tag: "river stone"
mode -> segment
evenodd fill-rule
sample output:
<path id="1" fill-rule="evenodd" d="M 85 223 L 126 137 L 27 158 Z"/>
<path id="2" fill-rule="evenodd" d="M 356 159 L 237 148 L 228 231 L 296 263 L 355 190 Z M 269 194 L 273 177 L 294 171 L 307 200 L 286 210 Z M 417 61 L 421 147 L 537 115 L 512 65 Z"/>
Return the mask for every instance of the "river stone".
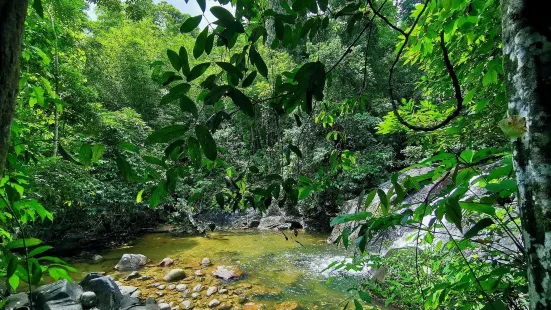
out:
<path id="1" fill-rule="evenodd" d="M 138 288 L 133 286 L 119 286 L 119 288 L 121 292 L 122 295 L 130 295 L 134 293 L 134 292 L 138 290 Z"/>
<path id="2" fill-rule="evenodd" d="M 150 284 L 146 287 L 151 288 L 159 287 L 160 285 L 160 283 L 154 283 Z"/>
<path id="3" fill-rule="evenodd" d="M 227 304 L 223 303 L 218 307 L 218 309 L 223 310 L 229 310 L 233 308 L 231 304 Z"/>
<path id="4" fill-rule="evenodd" d="M 200 284 L 199 284 L 197 285 L 193 288 L 194 293 L 195 292 L 198 292 L 202 290 L 203 288 L 204 287 Z"/>
<path id="5" fill-rule="evenodd" d="M 54 300 L 51 300 L 47 302 L 42 306 L 43 310 L 82 310 L 83 308 L 80 302 L 67 297 L 67 298 L 58 299 Z"/>
<path id="6" fill-rule="evenodd" d="M 221 302 L 216 299 L 214 299 L 210 301 L 208 305 L 211 308 L 217 307 L 220 303 Z"/>
<path id="7" fill-rule="evenodd" d="M 167 287 L 164 285 L 160 285 L 156 287 L 158 288 L 156 289 L 163 290 Z"/>
<path id="8" fill-rule="evenodd" d="M 288 301 L 279 304 L 275 306 L 274 310 L 299 310 L 306 309 L 302 307 L 296 302 Z"/>
<path id="9" fill-rule="evenodd" d="M 125 277 L 124 280 L 128 281 L 129 280 L 141 277 L 141 275 L 137 272 L 139 271 L 133 271 Z"/>
<path id="10" fill-rule="evenodd" d="M 201 264 L 201 265 L 206 267 L 211 265 L 211 262 L 209 258 L 206 257 L 202 259 Z"/>
<path id="11" fill-rule="evenodd" d="M 217 287 L 209 287 L 207 290 L 206 295 L 209 297 L 218 291 Z"/>
<path id="12" fill-rule="evenodd" d="M 158 305 L 160 310 L 171 310 L 171 308 L 169 304 L 165 303 L 159 303 Z"/>
<path id="13" fill-rule="evenodd" d="M 147 276 L 143 276 L 139 278 L 141 279 L 139 280 L 144 281 L 149 280 L 149 277 Z"/>
<path id="14" fill-rule="evenodd" d="M 191 296 L 194 300 L 195 299 L 198 298 L 199 294 L 195 292 L 196 293 L 192 293 Z"/>
<path id="15" fill-rule="evenodd" d="M 28 307 L 30 304 L 29 300 L 28 295 L 27 293 L 19 293 L 8 296 L 7 299 L 5 306 L 4 304 L 4 309 L 7 310 L 13 310 Z"/>
<path id="16" fill-rule="evenodd" d="M 182 303 L 184 309 L 192 309 L 192 304 L 190 300 L 184 300 Z"/>
<path id="17" fill-rule="evenodd" d="M 96 307 L 100 310 L 108 310 L 119 309 L 123 296 L 117 284 L 110 278 L 102 275 L 98 273 L 90 273 L 80 283 L 83 289 L 87 291 L 92 291 L 96 294 L 97 298 L 97 305 Z"/>
<path id="18" fill-rule="evenodd" d="M 239 267 L 235 266 L 218 266 L 216 270 L 214 270 L 212 274 L 216 277 L 222 279 L 226 281 L 230 281 L 237 280 L 243 277 L 244 276 L 244 272 Z"/>
<path id="19" fill-rule="evenodd" d="M 146 305 L 153 304 L 155 304 L 155 298 L 153 297 L 148 297 L 146 300 Z"/>
<path id="20" fill-rule="evenodd" d="M 104 258 L 100 255 L 96 255 L 98 254 L 92 256 L 92 260 L 94 263 L 98 263 L 104 260 Z"/>
<path id="21" fill-rule="evenodd" d="M 164 258 L 159 264 L 160 267 L 168 267 L 173 265 L 174 264 L 174 260 L 168 257 Z"/>
<path id="22" fill-rule="evenodd" d="M 66 280 L 61 280 L 56 282 L 42 286 L 37 289 L 33 295 L 33 300 L 38 304 L 43 305 L 50 301 L 56 300 L 69 299 L 75 301 L 75 303 L 79 303 L 82 293 L 83 295 L 83 290 L 77 283 L 73 282 L 69 282 Z M 50 306 L 59 306 L 59 303 L 54 303 Z M 67 300 L 65 304 L 70 304 Z"/>
<path id="23" fill-rule="evenodd" d="M 196 276 L 204 276 L 204 272 L 203 274 L 202 270 L 196 270 L 195 273 Z"/>
<path id="24" fill-rule="evenodd" d="M 97 298 L 95 293 L 91 291 L 85 291 L 87 292 L 83 292 L 80 299 L 81 303 L 84 308 L 91 308 L 95 306 L 96 304 Z"/>
<path id="25" fill-rule="evenodd" d="M 156 294 L 160 297 L 164 296 L 164 293 L 160 291 L 156 292 Z"/>
<path id="26" fill-rule="evenodd" d="M 140 290 L 137 290 L 131 294 L 130 297 L 137 298 L 138 298 L 142 295 L 141 294 Z"/>
<path id="27" fill-rule="evenodd" d="M 140 305 L 140 300 L 137 298 L 132 297 L 128 296 L 124 296 L 121 302 L 119 310 L 128 310 L 132 309 L 136 306 Z"/>
<path id="28" fill-rule="evenodd" d="M 181 280 L 185 278 L 186 277 L 185 274 L 184 270 L 180 269 L 171 269 L 163 278 L 163 280 L 167 282 L 172 282 Z"/>
<path id="29" fill-rule="evenodd" d="M 119 261 L 115 267 L 116 270 L 121 271 L 134 271 L 139 269 L 146 265 L 148 261 L 147 257 L 141 254 L 124 254 Z"/>
<path id="30" fill-rule="evenodd" d="M 186 284 L 180 284 L 176 285 L 176 290 L 180 292 L 182 292 L 186 290 L 187 286 Z"/>
<path id="31" fill-rule="evenodd" d="M 261 306 L 254 303 L 247 303 L 244 305 L 243 306 L 242 310 L 259 310 L 263 308 Z"/>

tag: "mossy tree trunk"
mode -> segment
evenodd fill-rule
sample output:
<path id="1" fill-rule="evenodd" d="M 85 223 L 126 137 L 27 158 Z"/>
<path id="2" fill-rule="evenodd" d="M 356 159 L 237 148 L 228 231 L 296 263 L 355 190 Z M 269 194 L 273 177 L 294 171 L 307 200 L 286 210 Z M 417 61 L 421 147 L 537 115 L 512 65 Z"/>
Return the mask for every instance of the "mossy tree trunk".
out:
<path id="1" fill-rule="evenodd" d="M 24 23 L 27 12 L 28 0 L 0 0 L 0 177 L 3 175 L 5 167 L 9 146 L 10 133 L 12 120 L 14 115 L 16 99 L 18 90 L 21 50 L 23 37 Z"/>
<path id="2" fill-rule="evenodd" d="M 503 14 L 503 50 L 505 58 L 505 70 L 509 104 L 509 118 L 524 119 L 526 131 L 521 137 L 513 142 L 514 165 L 519 189 L 519 207 L 521 214 L 522 232 L 525 245 L 528 270 L 530 309 L 551 309 L 551 20 L 548 13 L 548 1 L 522 0 L 504 0 L 502 4 Z"/>

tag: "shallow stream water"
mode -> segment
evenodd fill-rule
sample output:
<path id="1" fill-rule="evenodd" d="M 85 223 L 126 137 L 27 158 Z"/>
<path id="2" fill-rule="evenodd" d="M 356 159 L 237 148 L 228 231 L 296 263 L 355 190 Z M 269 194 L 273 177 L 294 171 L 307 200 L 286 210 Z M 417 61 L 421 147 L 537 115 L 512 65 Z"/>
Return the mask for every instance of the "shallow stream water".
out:
<path id="1" fill-rule="evenodd" d="M 166 234 L 149 234 L 129 245 L 103 253 L 104 261 L 98 264 L 83 261 L 72 263 L 80 272 L 72 276 L 78 279 L 93 271 L 102 271 L 112 275 L 117 279 L 122 279 L 127 273 L 116 272 L 113 268 L 124 253 L 146 255 L 153 262 L 139 272 L 160 279 L 168 269 L 154 266 L 167 256 L 175 260 L 175 268 L 198 269 L 200 261 L 205 257 L 209 257 L 213 265 L 239 265 L 247 274 L 244 279 L 228 284 L 228 288 L 249 282 L 256 290 L 251 296 L 251 301 L 265 305 L 268 310 L 283 302 L 295 302 L 307 309 L 342 309 L 351 293 L 347 293 L 347 289 L 363 281 L 368 281 L 368 271 L 338 276 L 331 282 L 326 281 L 333 275 L 322 270 L 332 262 L 344 259 L 350 254 L 343 249 L 325 244 L 326 236 L 300 232 L 296 238 L 290 230 L 285 232 L 286 237 L 280 232 L 241 231 L 211 232 L 208 237 L 177 237 Z M 378 309 L 388 309 L 378 305 Z M 152 294 L 146 290 L 145 294 Z M 353 308 L 352 302 L 349 308 Z"/>

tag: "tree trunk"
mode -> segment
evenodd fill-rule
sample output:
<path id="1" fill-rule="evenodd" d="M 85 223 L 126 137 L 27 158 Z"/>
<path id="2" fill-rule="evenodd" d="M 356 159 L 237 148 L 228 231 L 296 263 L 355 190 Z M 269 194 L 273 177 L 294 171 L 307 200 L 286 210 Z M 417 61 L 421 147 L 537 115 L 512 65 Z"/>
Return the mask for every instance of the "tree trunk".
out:
<path id="1" fill-rule="evenodd" d="M 514 163 L 519 191 L 519 208 L 521 213 L 522 229 L 528 266 L 528 280 L 530 303 L 530 309 L 551 309 L 551 20 L 548 16 L 548 1 L 520 0 L 504 0 L 502 4 L 503 14 L 503 49 L 505 61 L 505 70 L 509 104 L 509 117 L 521 117 L 525 120 L 526 133 L 520 138 L 513 142 Z"/>
<path id="2" fill-rule="evenodd" d="M 26 17 L 28 0 L 0 0 L 0 178 L 4 171 L 9 145 L 11 125 L 14 114 L 16 99 L 18 91 L 19 73 L 22 41 L 23 37 L 24 23 Z"/>

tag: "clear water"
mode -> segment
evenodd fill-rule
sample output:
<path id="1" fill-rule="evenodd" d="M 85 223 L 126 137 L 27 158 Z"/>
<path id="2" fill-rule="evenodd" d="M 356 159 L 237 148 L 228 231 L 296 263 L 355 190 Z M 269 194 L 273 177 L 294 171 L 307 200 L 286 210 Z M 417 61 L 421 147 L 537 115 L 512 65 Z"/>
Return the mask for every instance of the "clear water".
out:
<path id="1" fill-rule="evenodd" d="M 103 271 L 113 275 L 118 280 L 128 273 L 117 273 L 113 268 L 123 253 L 145 254 L 153 262 L 139 272 L 160 279 L 168 269 L 155 266 L 166 256 L 175 260 L 175 267 L 187 269 L 198 269 L 202 258 L 209 257 L 214 266 L 221 265 L 239 265 L 246 273 L 245 279 L 228 284 L 228 286 L 250 283 L 260 292 L 252 296 L 252 301 L 266 305 L 269 310 L 277 304 L 286 301 L 296 302 L 303 307 L 309 309 L 342 309 L 351 293 L 347 293 L 347 289 L 369 279 L 367 272 L 340 275 L 329 284 L 327 280 L 332 274 L 321 271 L 332 262 L 343 259 L 349 254 L 343 249 L 325 244 L 326 236 L 301 233 L 296 237 L 290 232 L 285 233 L 289 240 L 281 232 L 239 231 L 209 233 L 209 237 L 176 237 L 166 234 L 153 234 L 147 235 L 130 245 L 102 253 L 105 260 L 98 264 L 87 262 L 74 262 L 73 264 L 80 272 L 73 277 L 78 279 L 93 271 Z M 386 309 L 380 306 L 376 309 Z M 134 282 L 130 285 L 138 285 Z"/>

